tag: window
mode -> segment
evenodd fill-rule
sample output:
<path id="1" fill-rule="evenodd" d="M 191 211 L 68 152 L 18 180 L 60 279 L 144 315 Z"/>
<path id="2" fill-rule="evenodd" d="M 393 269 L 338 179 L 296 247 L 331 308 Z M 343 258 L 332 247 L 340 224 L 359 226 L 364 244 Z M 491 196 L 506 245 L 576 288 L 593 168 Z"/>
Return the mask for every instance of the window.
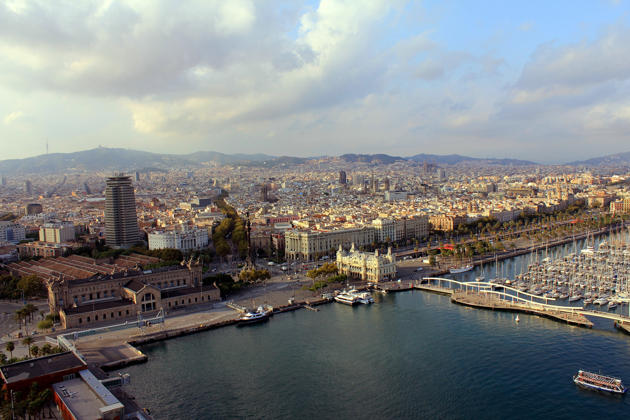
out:
<path id="1" fill-rule="evenodd" d="M 126 310 L 126 315 L 129 315 L 129 310 Z"/>
<path id="2" fill-rule="evenodd" d="M 110 318 L 112 318 L 113 320 L 114 316 L 114 312 L 111 312 Z"/>
<path id="3" fill-rule="evenodd" d="M 98 315 L 95 315 L 95 319 L 94 317 L 95 321 L 98 321 Z"/>
<path id="4" fill-rule="evenodd" d="M 87 320 L 87 322 L 90 322 L 90 318 L 88 315 Z"/>
<path id="5" fill-rule="evenodd" d="M 82 324 L 82 318 L 79 318 L 78 321 L 79 324 Z"/>
<path id="6" fill-rule="evenodd" d="M 118 313 L 119 318 L 120 317 L 122 316 L 122 312 L 120 310 Z"/>

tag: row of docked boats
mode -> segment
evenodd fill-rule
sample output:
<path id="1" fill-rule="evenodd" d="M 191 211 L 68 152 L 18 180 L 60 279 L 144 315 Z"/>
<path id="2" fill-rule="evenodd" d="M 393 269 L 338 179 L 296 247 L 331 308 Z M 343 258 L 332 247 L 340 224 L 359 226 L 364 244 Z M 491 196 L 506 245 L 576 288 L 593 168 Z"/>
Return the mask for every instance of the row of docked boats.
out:
<path id="1" fill-rule="evenodd" d="M 334 296 L 334 299 L 336 302 L 352 306 L 360 304 L 369 304 L 374 303 L 374 299 L 369 292 L 360 292 L 355 289 L 352 289 L 348 291 L 343 291 Z"/>

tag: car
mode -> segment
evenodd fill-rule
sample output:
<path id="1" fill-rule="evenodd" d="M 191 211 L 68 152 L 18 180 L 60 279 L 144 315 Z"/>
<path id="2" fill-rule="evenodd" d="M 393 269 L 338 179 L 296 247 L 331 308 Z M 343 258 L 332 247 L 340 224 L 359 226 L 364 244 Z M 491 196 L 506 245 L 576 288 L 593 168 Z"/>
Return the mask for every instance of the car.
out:
<path id="1" fill-rule="evenodd" d="M 272 261 L 270 261 L 266 264 L 269 266 L 273 266 L 276 264 Z"/>

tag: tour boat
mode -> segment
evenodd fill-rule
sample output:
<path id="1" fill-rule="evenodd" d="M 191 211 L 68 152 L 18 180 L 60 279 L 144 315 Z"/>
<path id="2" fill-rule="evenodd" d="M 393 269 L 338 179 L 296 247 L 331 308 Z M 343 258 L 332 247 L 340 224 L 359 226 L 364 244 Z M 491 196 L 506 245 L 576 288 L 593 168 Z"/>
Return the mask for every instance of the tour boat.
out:
<path id="1" fill-rule="evenodd" d="M 249 324 L 253 323 L 262 322 L 268 319 L 273 311 L 267 310 L 260 306 L 255 312 L 249 311 L 242 314 L 239 318 L 239 324 Z"/>
<path id="2" fill-rule="evenodd" d="M 359 303 L 359 297 L 353 294 L 344 291 L 344 292 L 339 293 L 338 295 L 334 297 L 335 301 L 341 303 L 353 306 Z"/>
<path id="3" fill-rule="evenodd" d="M 627 390 L 620 379 L 615 378 L 579 370 L 577 375 L 573 376 L 574 383 L 580 386 L 590 389 L 614 393 L 617 394 L 624 394 Z"/>
<path id="4" fill-rule="evenodd" d="M 460 267 L 453 267 L 449 268 L 449 272 L 452 274 L 457 274 L 466 272 L 471 271 L 474 267 L 474 265 L 470 264 Z"/>

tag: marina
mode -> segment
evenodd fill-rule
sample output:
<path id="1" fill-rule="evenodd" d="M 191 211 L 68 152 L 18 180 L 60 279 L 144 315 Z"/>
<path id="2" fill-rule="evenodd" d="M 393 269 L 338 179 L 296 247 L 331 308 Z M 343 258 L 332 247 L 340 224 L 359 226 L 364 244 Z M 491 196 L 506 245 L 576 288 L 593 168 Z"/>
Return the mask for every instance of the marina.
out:
<path id="1" fill-rule="evenodd" d="M 499 416 L 513 418 L 597 418 L 603 412 L 610 416 L 623 416 L 630 408 L 628 399 L 611 400 L 608 396 L 586 391 L 574 385 L 572 378 L 578 370 L 601 371 L 622 378 L 630 377 L 630 361 L 627 357 L 628 336 L 618 333 L 608 324 L 597 329 L 571 328 L 545 318 L 520 314 L 519 324 L 511 312 L 476 310 L 467 306 L 450 304 L 450 297 L 417 291 L 375 296 L 375 305 L 357 305 L 353 310 L 342 304 L 322 305 L 320 311 L 294 311 L 252 328 L 224 328 L 139 347 L 149 358 L 147 365 L 124 368 L 132 377 L 131 388 L 135 396 L 159 418 L 173 418 L 184 405 L 189 418 L 255 417 L 260 418 L 292 418 L 296 417 L 343 418 L 356 414 L 355 406 L 359 405 L 372 417 L 483 418 Z M 605 347 L 605 356 L 597 350 Z M 353 400 L 353 407 L 344 403 Z"/>

